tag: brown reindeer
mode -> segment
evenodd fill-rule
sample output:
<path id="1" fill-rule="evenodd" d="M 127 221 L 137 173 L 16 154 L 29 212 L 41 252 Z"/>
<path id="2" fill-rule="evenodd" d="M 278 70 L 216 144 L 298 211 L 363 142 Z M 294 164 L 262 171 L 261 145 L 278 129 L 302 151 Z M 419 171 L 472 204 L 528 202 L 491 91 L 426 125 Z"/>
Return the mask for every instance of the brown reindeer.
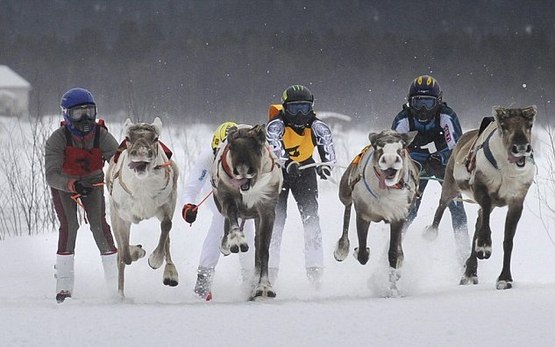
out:
<path id="1" fill-rule="evenodd" d="M 532 128 L 537 111 L 535 105 L 530 107 L 509 109 L 500 107 L 493 108 L 494 119 L 481 133 L 478 129 L 469 131 L 462 136 L 454 149 L 447 166 L 440 201 L 432 225 L 428 227 L 427 232 L 436 234 L 442 216 L 447 204 L 461 192 L 470 197 L 480 205 L 470 256 L 466 261 L 464 274 L 459 284 L 478 284 L 477 259 L 487 259 L 491 256 L 492 248 L 490 221 L 490 215 L 494 207 L 508 206 L 505 226 L 503 247 L 504 251 L 503 267 L 496 284 L 497 289 L 510 289 L 513 281 L 510 269 L 510 265 L 513 246 L 513 240 L 523 207 L 523 203 L 536 171 L 531 143 L 532 139 Z"/>
<path id="2" fill-rule="evenodd" d="M 266 142 L 264 126 L 260 125 L 253 126 L 242 125 L 230 128 L 226 142 L 218 152 L 214 161 L 211 175 L 215 202 L 218 209 L 225 218 L 224 233 L 220 247 L 222 254 L 227 255 L 231 253 L 247 252 L 249 248 L 239 220 L 255 219 L 255 264 L 256 278 L 250 300 L 260 297 L 273 297 L 277 296 L 269 281 L 268 272 L 269 248 L 275 216 L 275 208 L 283 181 L 282 172 L 278 166 L 271 148 Z"/>

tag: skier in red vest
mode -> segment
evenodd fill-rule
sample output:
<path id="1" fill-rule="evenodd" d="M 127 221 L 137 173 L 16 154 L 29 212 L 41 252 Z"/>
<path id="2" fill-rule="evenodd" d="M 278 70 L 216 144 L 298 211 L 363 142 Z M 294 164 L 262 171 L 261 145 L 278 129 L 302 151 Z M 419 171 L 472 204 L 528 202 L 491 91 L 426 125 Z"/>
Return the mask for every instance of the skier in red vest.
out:
<path id="1" fill-rule="evenodd" d="M 97 109 L 93 96 L 87 89 L 74 88 L 67 91 L 60 100 L 64 120 L 59 128 L 53 132 L 46 142 L 45 151 L 45 164 L 46 178 L 51 190 L 55 210 L 60 223 L 56 265 L 56 276 L 57 280 L 56 299 L 59 303 L 72 296 L 74 281 L 74 253 L 76 237 L 79 226 L 77 214 L 78 205 L 82 204 L 97 246 L 100 252 L 106 280 L 111 289 L 115 289 L 117 281 L 117 249 L 114 243 L 110 226 L 106 223 L 104 191 L 103 183 L 104 179 L 103 166 L 116 152 L 118 143 L 105 127 L 102 120 L 96 122 Z"/>

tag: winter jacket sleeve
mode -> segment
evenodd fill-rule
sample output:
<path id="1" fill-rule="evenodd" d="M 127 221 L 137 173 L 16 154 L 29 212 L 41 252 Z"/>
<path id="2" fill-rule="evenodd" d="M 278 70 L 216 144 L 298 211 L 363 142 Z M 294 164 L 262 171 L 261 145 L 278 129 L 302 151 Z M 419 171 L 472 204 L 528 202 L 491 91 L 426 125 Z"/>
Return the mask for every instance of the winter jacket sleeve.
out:
<path id="1" fill-rule="evenodd" d="M 322 162 L 336 163 L 336 156 L 334 147 L 332 134 L 331 130 L 327 124 L 316 118 L 311 125 L 316 145 Z"/>
<path id="2" fill-rule="evenodd" d="M 202 190 L 211 175 L 211 168 L 214 158 L 213 152 L 210 147 L 207 147 L 200 155 L 195 162 L 196 164 L 193 166 L 185 183 L 181 201 L 184 204 L 188 203 L 197 204 L 198 195 Z"/>
<path id="3" fill-rule="evenodd" d="M 63 191 L 69 192 L 68 186 L 69 178 L 61 172 L 64 162 L 65 154 L 66 140 L 63 127 L 61 127 L 53 132 L 46 142 L 45 149 L 45 174 L 48 185 L 55 189 Z"/>
<path id="4" fill-rule="evenodd" d="M 97 128 L 101 131 L 99 145 L 103 155 L 103 159 L 108 162 L 109 162 L 112 157 L 115 153 L 119 145 L 117 141 L 112 134 L 102 127 Z"/>
<path id="5" fill-rule="evenodd" d="M 266 138 L 278 160 L 278 161 L 282 167 L 289 159 L 289 156 L 285 150 L 284 145 L 282 140 L 285 130 L 285 123 L 280 117 L 276 117 L 267 124 L 266 131 Z"/>

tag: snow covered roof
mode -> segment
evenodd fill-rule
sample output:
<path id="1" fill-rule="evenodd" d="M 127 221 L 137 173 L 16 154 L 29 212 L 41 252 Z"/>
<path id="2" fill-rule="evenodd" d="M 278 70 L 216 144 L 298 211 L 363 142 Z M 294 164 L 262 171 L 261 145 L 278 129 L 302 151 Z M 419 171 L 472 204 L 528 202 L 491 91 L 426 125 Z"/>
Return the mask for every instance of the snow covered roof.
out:
<path id="1" fill-rule="evenodd" d="M 6 65 L 0 65 L 0 88 L 30 88 L 30 83 L 23 78 L 12 70 Z"/>

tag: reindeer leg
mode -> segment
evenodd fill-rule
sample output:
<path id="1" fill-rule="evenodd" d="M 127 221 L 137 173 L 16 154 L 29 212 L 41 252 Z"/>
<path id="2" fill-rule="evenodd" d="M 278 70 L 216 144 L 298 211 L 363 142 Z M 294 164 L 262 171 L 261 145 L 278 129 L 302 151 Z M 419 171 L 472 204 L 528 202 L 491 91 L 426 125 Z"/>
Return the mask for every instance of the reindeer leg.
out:
<path id="1" fill-rule="evenodd" d="M 350 244 L 348 236 L 352 203 L 347 205 L 346 205 L 344 210 L 343 229 L 342 234 L 336 245 L 334 252 L 334 257 L 337 261 L 341 262 L 341 261 L 345 260 L 349 252 Z"/>
<path id="2" fill-rule="evenodd" d="M 477 253 L 473 245 L 471 253 L 465 264 L 465 270 L 463 276 L 460 281 L 460 285 L 478 284 L 477 267 Z M 482 222 L 482 208 L 478 212 L 478 216 L 475 227 L 475 231 L 472 244 L 475 245 L 477 240 L 479 231 L 481 227 Z"/>
<path id="3" fill-rule="evenodd" d="M 275 216 L 275 210 L 271 209 L 267 209 L 270 211 L 259 211 L 260 219 L 256 224 L 255 253 L 256 273 L 259 277 L 258 282 L 252 292 L 251 299 L 252 300 L 258 297 L 275 297 L 276 294 L 271 285 L 268 275 L 269 250 Z"/>
<path id="4" fill-rule="evenodd" d="M 389 290 L 388 297 L 399 297 L 400 295 L 399 291 L 397 287 L 397 282 L 400 277 L 400 268 L 402 264 L 404 257 L 402 246 L 402 232 L 404 221 L 403 220 L 391 222 L 390 229 L 390 242 L 388 254 L 388 258 L 390 267 L 389 272 Z"/>
<path id="5" fill-rule="evenodd" d="M 169 233 L 172 227 L 172 223 L 171 219 L 168 215 L 164 215 L 164 216 L 161 222 L 161 231 L 159 241 L 157 246 L 149 257 L 148 262 L 150 267 L 154 269 L 158 269 L 163 263 L 165 255 L 165 246 L 167 241 L 169 237 Z"/>
<path id="6" fill-rule="evenodd" d="M 513 281 L 510 269 L 511 258 L 513 246 L 513 240 L 516 232 L 516 228 L 522 213 L 523 208 L 522 201 L 517 202 L 519 203 L 509 205 L 505 223 L 505 232 L 503 246 L 504 253 L 502 270 L 497 280 L 496 287 L 498 289 L 511 289 Z"/>
<path id="7" fill-rule="evenodd" d="M 360 264 L 365 265 L 369 258 L 369 254 L 370 250 L 367 246 L 367 238 L 368 230 L 370 225 L 370 221 L 365 220 L 357 213 L 356 220 L 359 247 L 354 249 L 354 257 L 358 260 Z"/>
<path id="8" fill-rule="evenodd" d="M 168 235 L 165 246 L 166 264 L 164 271 L 163 284 L 174 287 L 178 285 L 178 273 L 174 264 L 171 257 L 170 248 L 170 239 Z"/>
<path id="9" fill-rule="evenodd" d="M 492 245 L 490 223 L 490 217 L 492 209 L 492 203 L 487 191 L 487 187 L 481 184 L 476 184 L 474 197 L 481 207 L 481 221 L 475 241 L 474 239 L 473 247 L 478 259 L 487 259 L 491 256 L 492 250 Z"/>
<path id="10" fill-rule="evenodd" d="M 458 196 L 460 192 L 453 176 L 453 168 L 450 166 L 448 166 L 445 173 L 444 181 L 442 184 L 442 190 L 439 204 L 434 215 L 432 225 L 426 227 L 424 231 L 423 236 L 426 240 L 432 241 L 436 239 L 438 235 L 438 228 L 443 215 L 445 210 L 453 199 Z"/>
<path id="11" fill-rule="evenodd" d="M 126 262 L 129 265 L 132 261 L 129 249 L 129 232 L 130 224 L 128 227 L 126 224 L 119 216 L 115 207 L 111 204 L 111 222 L 118 249 L 118 253 L 117 257 L 118 261 L 118 291 L 119 295 L 123 300 L 124 296 L 124 274 Z"/>
<path id="12" fill-rule="evenodd" d="M 249 247 L 245 236 L 242 230 L 240 229 L 238 221 L 238 213 L 237 208 L 234 202 L 228 202 L 227 207 L 225 214 L 227 216 L 226 221 L 229 221 L 229 228 L 227 232 L 224 232 L 224 236 L 222 239 L 222 243 L 221 250 L 224 255 L 228 255 L 231 251 L 231 253 L 247 252 Z"/>

